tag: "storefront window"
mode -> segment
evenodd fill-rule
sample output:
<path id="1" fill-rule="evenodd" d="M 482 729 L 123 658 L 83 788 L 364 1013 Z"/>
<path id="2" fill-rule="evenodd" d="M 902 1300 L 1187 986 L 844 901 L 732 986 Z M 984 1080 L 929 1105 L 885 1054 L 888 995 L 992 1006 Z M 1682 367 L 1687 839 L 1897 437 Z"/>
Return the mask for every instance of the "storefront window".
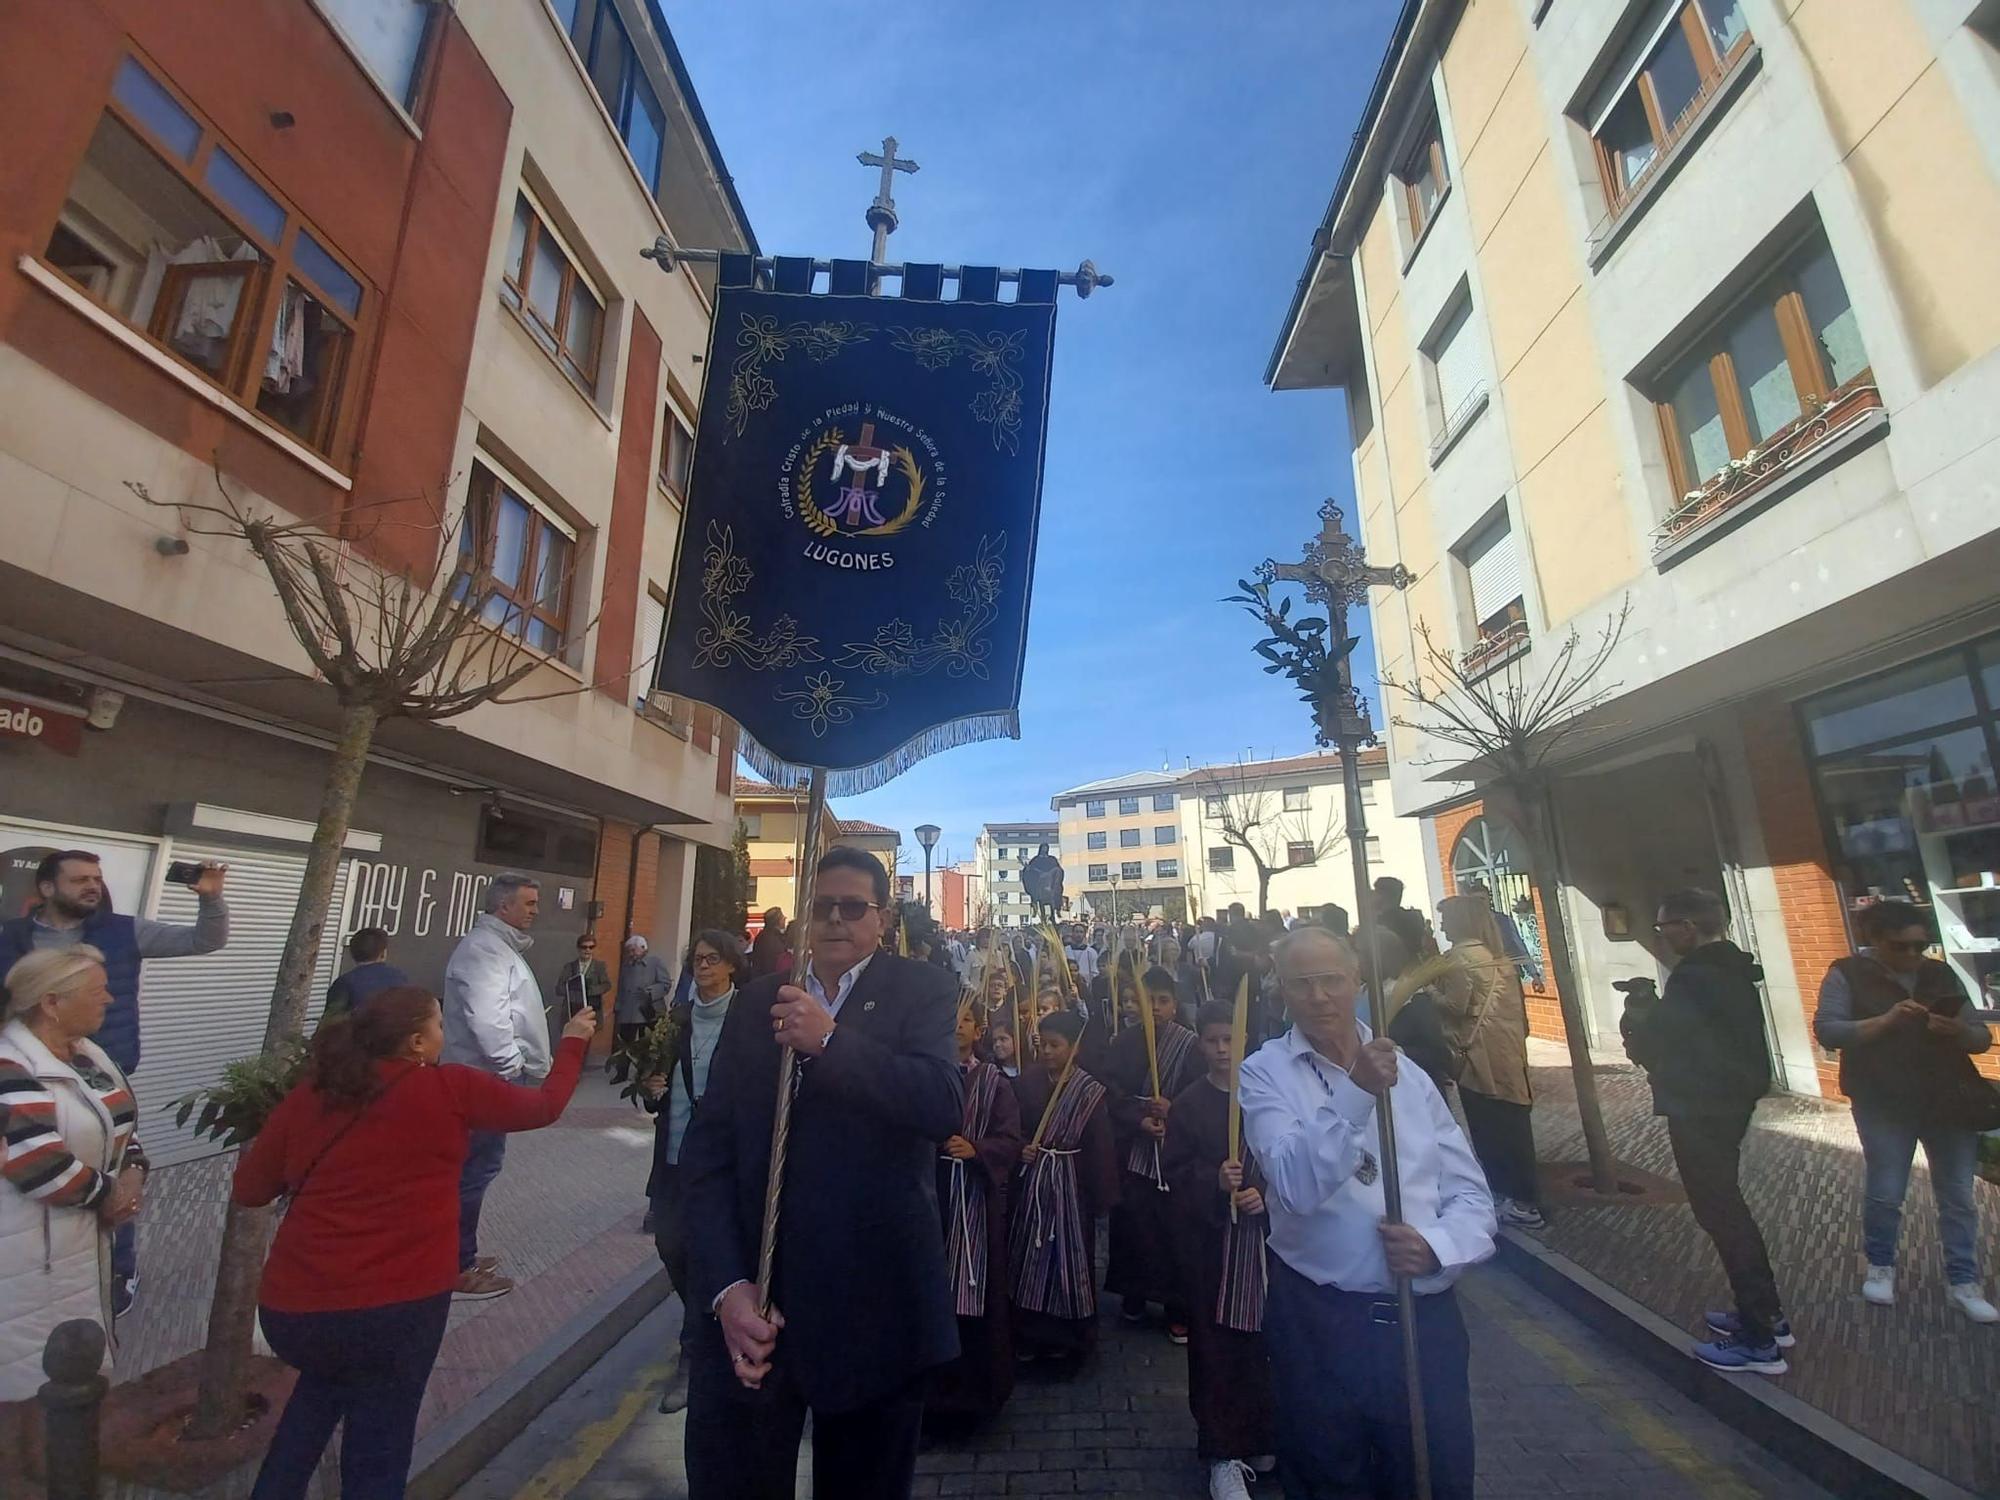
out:
<path id="1" fill-rule="evenodd" d="M 2000 989 L 2000 786 L 1994 778 L 2000 721 L 1995 709 L 2000 681 L 2000 638 L 1947 652 L 1807 700 L 1800 706 L 1837 881 L 1849 919 L 1881 900 L 1909 900 L 1932 916 L 1944 956 L 1973 994 Z"/>

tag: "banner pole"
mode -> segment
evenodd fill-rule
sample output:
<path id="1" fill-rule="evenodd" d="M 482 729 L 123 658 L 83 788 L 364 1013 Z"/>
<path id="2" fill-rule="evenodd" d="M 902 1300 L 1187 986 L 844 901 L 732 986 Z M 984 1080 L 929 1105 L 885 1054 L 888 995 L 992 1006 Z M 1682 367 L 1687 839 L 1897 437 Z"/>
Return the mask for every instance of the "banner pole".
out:
<path id="1" fill-rule="evenodd" d="M 798 1059 L 795 1050 L 781 1045 L 777 1094 L 775 1103 L 756 1286 L 760 1315 L 768 1319 L 772 1309 L 771 1291 L 779 1216 Z M 811 958 L 812 914 L 820 840 L 827 802 L 828 771 L 818 767 L 811 769 L 802 845 L 803 851 L 796 900 L 798 911 L 791 982 L 804 989 L 808 981 Z"/>
<path id="2" fill-rule="evenodd" d="M 1415 1316 L 1415 1296 L 1411 1277 L 1399 1275 L 1395 1278 L 1405 1378 L 1405 1391 L 1412 1446 L 1413 1500 L 1431 1500 L 1430 1461 Z M 1341 768 L 1346 802 L 1346 832 L 1349 841 L 1357 904 L 1365 902 L 1370 891 L 1366 824 L 1358 758 L 1359 746 L 1350 735 L 1339 736 Z M 1390 1089 L 1377 1096 L 1378 1143 L 1386 1222 L 1395 1226 L 1405 1223 Z M 1377 1036 L 1387 1035 L 1387 1001 L 1379 948 L 1370 935 L 1365 956 Z M 1340 629 L 1345 629 L 1343 608 Z"/>

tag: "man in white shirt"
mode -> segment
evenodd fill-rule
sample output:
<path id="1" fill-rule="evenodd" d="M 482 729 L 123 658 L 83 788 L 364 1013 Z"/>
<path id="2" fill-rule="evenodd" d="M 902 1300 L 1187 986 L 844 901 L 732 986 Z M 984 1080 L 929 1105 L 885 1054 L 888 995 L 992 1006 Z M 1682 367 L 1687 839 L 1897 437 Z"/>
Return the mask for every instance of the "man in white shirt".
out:
<path id="1" fill-rule="evenodd" d="M 1088 943 L 1082 926 L 1072 926 L 1067 931 L 1065 953 L 1068 959 L 1076 965 L 1086 986 L 1098 976 L 1100 966 L 1097 952 Z"/>
<path id="2" fill-rule="evenodd" d="M 538 915 L 539 885 L 529 876 L 510 872 L 493 876 L 483 892 L 483 910 L 446 964 L 442 1014 L 444 1037 L 442 1061 L 476 1067 L 516 1083 L 534 1082 L 548 1074 L 552 1058 L 546 1014 L 538 984 L 524 957 L 534 940 L 527 933 Z M 478 1228 L 484 1195 L 503 1166 L 506 1136 L 501 1132 L 471 1131 L 460 1183 L 460 1279 L 454 1294 L 465 1300 L 487 1300 L 512 1292 L 514 1281 L 498 1273 L 497 1260 L 477 1255 Z"/>
<path id="3" fill-rule="evenodd" d="M 1288 1486 L 1307 1496 L 1411 1493 L 1412 1450 L 1405 1398 L 1396 1278 L 1412 1276 L 1434 1500 L 1469 1500 L 1473 1493 L 1474 1461 L 1466 1328 L 1451 1289 L 1459 1273 L 1494 1253 L 1495 1211 L 1482 1171 L 1444 1101 L 1422 1069 L 1401 1067 L 1394 1043 L 1376 1038 L 1354 1015 L 1361 984 L 1358 959 L 1347 943 L 1321 928 L 1303 927 L 1272 947 L 1279 984 L 1294 1025 L 1244 1061 L 1239 1082 L 1245 1142 L 1263 1174 L 1269 1219 L 1269 1298 L 1264 1328 L 1278 1402 L 1276 1427 Z M 1376 1108 L 1385 1090 L 1394 1110 L 1404 1224 L 1385 1224 Z"/>

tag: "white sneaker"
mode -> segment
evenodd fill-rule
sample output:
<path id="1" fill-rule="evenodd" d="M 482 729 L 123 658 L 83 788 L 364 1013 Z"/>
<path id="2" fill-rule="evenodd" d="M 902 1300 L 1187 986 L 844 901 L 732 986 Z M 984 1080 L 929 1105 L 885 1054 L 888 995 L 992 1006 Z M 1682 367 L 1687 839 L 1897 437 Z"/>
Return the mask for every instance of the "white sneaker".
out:
<path id="1" fill-rule="evenodd" d="M 1227 1459 L 1212 1463 L 1209 1472 L 1209 1494 L 1212 1500 L 1250 1500 L 1246 1479 L 1254 1476 L 1254 1472 L 1249 1465 L 1239 1460 Z"/>
<path id="2" fill-rule="evenodd" d="M 1980 1324 L 1992 1324 L 2000 1321 L 2000 1309 L 1985 1297 L 1980 1283 L 1953 1284 L 1949 1289 L 1949 1298 L 1970 1321 Z"/>
<path id="3" fill-rule="evenodd" d="M 1870 1265 L 1862 1289 L 1864 1300 L 1873 1305 L 1882 1306 L 1893 1305 L 1895 1300 L 1895 1270 L 1893 1266 L 1880 1266 Z"/>

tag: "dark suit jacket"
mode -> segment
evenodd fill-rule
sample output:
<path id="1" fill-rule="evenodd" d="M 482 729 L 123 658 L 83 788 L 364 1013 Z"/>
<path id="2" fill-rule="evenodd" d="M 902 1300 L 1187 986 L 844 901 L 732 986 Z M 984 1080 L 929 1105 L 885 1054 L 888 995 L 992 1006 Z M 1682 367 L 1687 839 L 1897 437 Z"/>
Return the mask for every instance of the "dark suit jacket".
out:
<path id="1" fill-rule="evenodd" d="M 774 1358 L 814 1410 L 836 1413 L 864 1406 L 959 1353 L 935 1188 L 936 1144 L 962 1127 L 962 1084 L 954 1035 L 958 986 L 949 971 L 878 952 L 838 1013 L 838 1032 L 823 1057 L 806 1062 L 793 1111 L 772 1298 L 786 1320 Z M 754 982 L 734 1001 L 710 1065 L 708 1087 L 679 1154 L 689 1237 L 688 1315 L 710 1354 L 722 1346 L 719 1327 L 707 1310 L 727 1285 L 756 1276 L 779 1061 L 769 1015 L 779 981 L 774 975 Z"/>

